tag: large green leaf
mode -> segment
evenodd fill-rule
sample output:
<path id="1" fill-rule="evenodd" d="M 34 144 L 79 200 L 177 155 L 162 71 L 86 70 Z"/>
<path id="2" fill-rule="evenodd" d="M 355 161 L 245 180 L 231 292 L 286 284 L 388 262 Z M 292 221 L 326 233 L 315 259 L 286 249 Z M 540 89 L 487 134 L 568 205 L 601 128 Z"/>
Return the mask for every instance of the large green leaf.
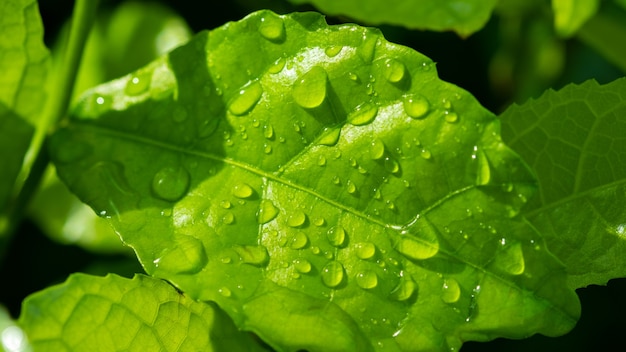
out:
<path id="1" fill-rule="evenodd" d="M 196 301 L 176 291 L 174 287 L 161 280 L 141 275 L 128 279 L 112 274 L 102 277 L 91 276 L 84 274 L 73 274 L 67 281 L 34 294 L 26 298 L 18 323 L 22 327 L 35 351 L 109 352 L 122 351 L 263 351 L 250 335 L 238 331 L 229 318 L 215 305 Z"/>
<path id="2" fill-rule="evenodd" d="M 538 99 L 530 101 L 521 106 L 514 105 L 502 114 L 504 140 L 523 156 L 537 173 L 540 182 L 539 195 L 529 204 L 527 216 L 545 237 L 551 251 L 567 265 L 568 283 L 573 289 L 591 284 L 605 284 L 610 278 L 626 277 L 626 136 L 626 79 L 623 78 L 602 86 L 592 80 L 580 85 L 570 85 L 557 92 L 550 90 Z"/>
<path id="3" fill-rule="evenodd" d="M 563 269 L 530 226 L 516 215 L 534 188 L 534 180 L 521 160 L 499 140 L 499 121 L 464 90 L 439 80 L 432 60 L 410 49 L 386 42 L 377 30 L 350 25 L 328 26 L 319 14 L 309 13 L 280 16 L 264 11 L 197 36 L 184 46 L 131 75 L 93 89 L 76 108 L 70 122 L 51 141 L 53 157 L 62 180 L 101 215 L 110 219 L 124 240 L 134 248 L 148 273 L 168 279 L 193 298 L 216 301 L 242 328 L 252 330 L 278 350 L 407 350 L 424 351 L 458 349 L 465 340 L 487 340 L 497 336 L 522 337 L 538 332 L 554 336 L 570 330 L 579 315 L 579 304 L 574 292 L 566 287 Z"/>
<path id="4" fill-rule="evenodd" d="M 369 24 L 387 24 L 400 25 L 414 29 L 422 29 L 440 31 L 454 31 L 463 36 L 467 36 L 481 29 L 487 22 L 497 4 L 497 0 L 450 0 L 446 1 L 430 0 L 415 1 L 411 0 L 392 0 L 388 1 L 366 0 L 289 0 L 295 4 L 311 3 L 323 12 L 332 15 L 346 15 Z"/>

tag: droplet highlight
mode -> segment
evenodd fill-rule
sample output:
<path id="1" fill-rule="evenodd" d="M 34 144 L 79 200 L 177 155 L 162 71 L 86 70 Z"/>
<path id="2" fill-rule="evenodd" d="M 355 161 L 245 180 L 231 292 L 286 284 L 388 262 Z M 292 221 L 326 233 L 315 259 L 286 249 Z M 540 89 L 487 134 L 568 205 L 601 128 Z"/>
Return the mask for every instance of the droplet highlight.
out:
<path id="1" fill-rule="evenodd" d="M 325 70 L 318 66 L 314 66 L 306 73 L 296 80 L 293 86 L 292 95 L 296 103 L 302 107 L 308 109 L 316 108 L 322 104 L 326 97 L 327 83 L 328 78 Z"/>
<path id="2" fill-rule="evenodd" d="M 190 174 L 183 168 L 166 167 L 157 172 L 153 178 L 152 183 L 152 189 L 153 193 L 156 197 L 167 201 L 174 202 L 180 200 L 188 191 L 190 184 Z"/>

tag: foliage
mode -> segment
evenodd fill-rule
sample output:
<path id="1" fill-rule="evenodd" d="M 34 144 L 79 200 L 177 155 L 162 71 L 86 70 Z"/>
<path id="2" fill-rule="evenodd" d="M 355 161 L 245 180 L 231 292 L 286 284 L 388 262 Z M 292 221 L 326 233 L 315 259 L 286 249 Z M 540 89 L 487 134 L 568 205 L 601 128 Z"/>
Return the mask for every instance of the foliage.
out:
<path id="1" fill-rule="evenodd" d="M 388 42 L 379 30 L 351 24 L 330 25 L 316 12 L 279 15 L 266 9 L 194 36 L 185 46 L 189 31 L 183 20 L 165 8 L 127 3 L 96 21 L 79 73 L 74 58 L 81 50 L 96 3 L 78 0 L 69 41 L 54 45 L 55 66 L 50 68 L 35 2 L 11 0 L 0 5 L 3 32 L 16 34 L 0 43 L 0 74 L 5 80 L 0 118 L 0 164 L 0 237 L 10 239 L 26 209 L 51 237 L 98 251 L 127 253 L 122 244 L 132 247 L 145 273 L 127 279 L 111 274 L 104 277 L 78 274 L 26 298 L 17 322 L 4 313 L 0 316 L 1 345 L 6 351 L 38 350 L 311 350 L 444 351 L 460 349 L 463 342 L 526 337 L 536 333 L 558 337 L 573 328 L 581 312 L 575 289 L 624 276 L 625 174 L 624 146 L 626 81 L 622 78 L 604 86 L 592 81 L 544 93 L 540 98 L 510 107 L 498 117 L 480 105 L 471 93 L 440 79 L 434 61 L 412 49 Z M 464 37 L 482 28 L 491 14 L 526 21 L 536 8 L 553 16 L 555 30 L 548 36 L 542 21 L 530 21 L 541 30 L 529 38 L 545 43 L 533 54 L 538 63 L 516 89 L 523 95 L 542 87 L 537 78 L 554 77 L 562 70 L 545 58 L 562 58 L 558 43 L 574 35 L 591 44 L 619 66 L 626 59 L 599 34 L 605 22 L 620 30 L 622 25 L 601 20 L 608 10 L 622 7 L 624 2 L 553 1 L 551 9 L 536 1 L 438 2 L 379 7 L 380 2 L 314 2 L 320 9 L 377 24 L 385 22 L 435 30 L 454 30 Z M 512 46 L 495 53 L 492 75 L 512 78 Z M 41 147 L 49 147 L 51 161 L 62 181 L 80 200 L 69 194 L 51 170 L 37 196 L 32 196 L 49 160 Z M 76 87 L 76 92 L 108 80 L 78 96 L 58 87 Z M 122 22 L 136 30 L 115 32 Z M 502 31 L 510 38 L 522 38 L 525 34 Z M 168 49 L 153 49 L 150 43 L 160 43 Z M 136 48 L 142 54 L 125 59 Z M 96 212 L 87 215 L 85 202 Z M 101 271 L 116 272 L 111 265 Z"/>

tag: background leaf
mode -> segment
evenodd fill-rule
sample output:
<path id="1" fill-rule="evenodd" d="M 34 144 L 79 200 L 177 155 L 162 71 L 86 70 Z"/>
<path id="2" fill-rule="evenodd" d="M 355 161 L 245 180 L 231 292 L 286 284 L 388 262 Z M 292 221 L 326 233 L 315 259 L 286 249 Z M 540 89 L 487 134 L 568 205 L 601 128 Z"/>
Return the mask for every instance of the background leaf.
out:
<path id="1" fill-rule="evenodd" d="M 557 92 L 550 90 L 537 100 L 532 100 L 521 106 L 512 106 L 500 116 L 503 121 L 503 137 L 535 170 L 540 181 L 539 195 L 530 202 L 526 215 L 545 237 L 550 249 L 567 267 L 569 285 L 574 288 L 583 287 L 592 284 L 605 284 L 609 279 L 626 276 L 626 173 L 626 138 L 623 133 L 626 129 L 626 79 L 622 79 L 600 86 L 594 81 L 588 81 L 580 85 L 570 85 Z"/>
<path id="2" fill-rule="evenodd" d="M 552 8 L 555 14 L 555 29 L 561 36 L 568 37 L 572 35 L 588 20 L 595 14 L 599 6 L 599 0 L 552 0 Z"/>
<path id="3" fill-rule="evenodd" d="M 569 331 L 580 314 L 575 292 L 566 288 L 562 268 L 529 225 L 516 216 L 534 188 L 534 180 L 521 160 L 499 140 L 498 121 L 468 93 L 438 79 L 432 61 L 415 51 L 386 42 L 378 31 L 352 25 L 328 26 L 317 13 L 280 16 L 265 10 L 196 37 L 190 43 L 126 77 L 101 86 L 88 93 L 74 111 L 73 121 L 52 138 L 53 157 L 63 181 L 102 216 L 108 217 L 126 242 L 135 250 L 148 273 L 168 279 L 194 298 L 217 301 L 241 328 L 252 330 L 277 349 L 338 350 L 450 350 L 467 340 L 486 340 L 498 336 L 521 337 L 537 332 L 553 336 Z"/>
<path id="4" fill-rule="evenodd" d="M 440 31 L 454 31 L 463 36 L 467 36 L 481 29 L 487 22 L 497 2 L 496 0 L 456 0 L 450 1 L 422 0 L 418 2 L 410 0 L 393 0 L 385 2 L 373 0 L 346 0 L 342 1 L 326 0 L 289 0 L 295 4 L 311 3 L 321 11 L 331 15 L 345 15 L 371 25 L 387 24 L 400 25 L 415 29 L 422 29 Z"/>
<path id="5" fill-rule="evenodd" d="M 111 274 L 103 278 L 81 274 L 73 274 L 65 283 L 50 287 L 30 296 L 25 300 L 22 313 L 18 321 L 36 351 L 150 351 L 263 351 L 250 335 L 239 332 L 227 316 L 214 304 L 197 302 L 178 292 L 164 281 L 141 275 L 128 279 Z"/>

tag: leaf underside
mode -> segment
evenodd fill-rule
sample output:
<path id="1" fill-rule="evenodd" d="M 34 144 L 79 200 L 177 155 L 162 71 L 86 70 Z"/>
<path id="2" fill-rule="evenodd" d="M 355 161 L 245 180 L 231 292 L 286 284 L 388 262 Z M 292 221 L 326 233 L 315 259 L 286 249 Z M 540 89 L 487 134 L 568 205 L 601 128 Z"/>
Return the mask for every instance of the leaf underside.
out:
<path id="1" fill-rule="evenodd" d="M 412 0 L 394 0 L 382 2 L 375 0 L 345 0 L 341 1 L 329 0 L 289 0 L 295 4 L 311 3 L 324 13 L 332 15 L 345 15 L 371 25 L 390 24 L 403 26 L 414 29 L 441 31 L 453 31 L 464 37 L 480 30 L 487 22 L 497 4 L 497 0 L 456 0 L 450 1 L 422 0 L 417 3 Z"/>
<path id="2" fill-rule="evenodd" d="M 530 164 L 537 174 L 540 184 L 538 196 L 528 203 L 527 217 L 544 236 L 549 248 L 566 266 L 568 273 L 568 283 L 573 289 L 593 284 L 605 284 L 611 278 L 626 277 L 626 179 L 626 79 L 622 78 L 605 85 L 600 85 L 594 81 L 588 81 L 580 85 L 569 85 L 559 91 L 549 91 L 536 100 L 532 100 L 520 106 L 512 106 L 500 116 L 503 122 L 503 139 Z"/>
<path id="3" fill-rule="evenodd" d="M 216 301 L 242 329 L 252 330 L 277 350 L 393 350 L 424 351 L 456 349 L 466 340 L 487 340 L 498 336 L 524 337 L 537 332 L 555 336 L 570 330 L 579 315 L 579 304 L 574 292 L 566 287 L 563 268 L 546 249 L 540 236 L 522 219 L 516 216 L 534 188 L 534 180 L 525 165 L 499 138 L 499 122 L 468 93 L 438 79 L 432 60 L 408 48 L 388 43 L 377 30 L 352 25 L 328 26 L 318 13 L 298 13 L 282 17 L 263 10 L 212 31 L 200 33 L 186 45 L 134 73 L 91 90 L 77 106 L 67 127 L 59 131 L 51 141 L 53 159 L 64 182 L 101 215 L 109 218 L 125 242 L 134 248 L 147 273 L 166 279 L 195 299 Z"/>

